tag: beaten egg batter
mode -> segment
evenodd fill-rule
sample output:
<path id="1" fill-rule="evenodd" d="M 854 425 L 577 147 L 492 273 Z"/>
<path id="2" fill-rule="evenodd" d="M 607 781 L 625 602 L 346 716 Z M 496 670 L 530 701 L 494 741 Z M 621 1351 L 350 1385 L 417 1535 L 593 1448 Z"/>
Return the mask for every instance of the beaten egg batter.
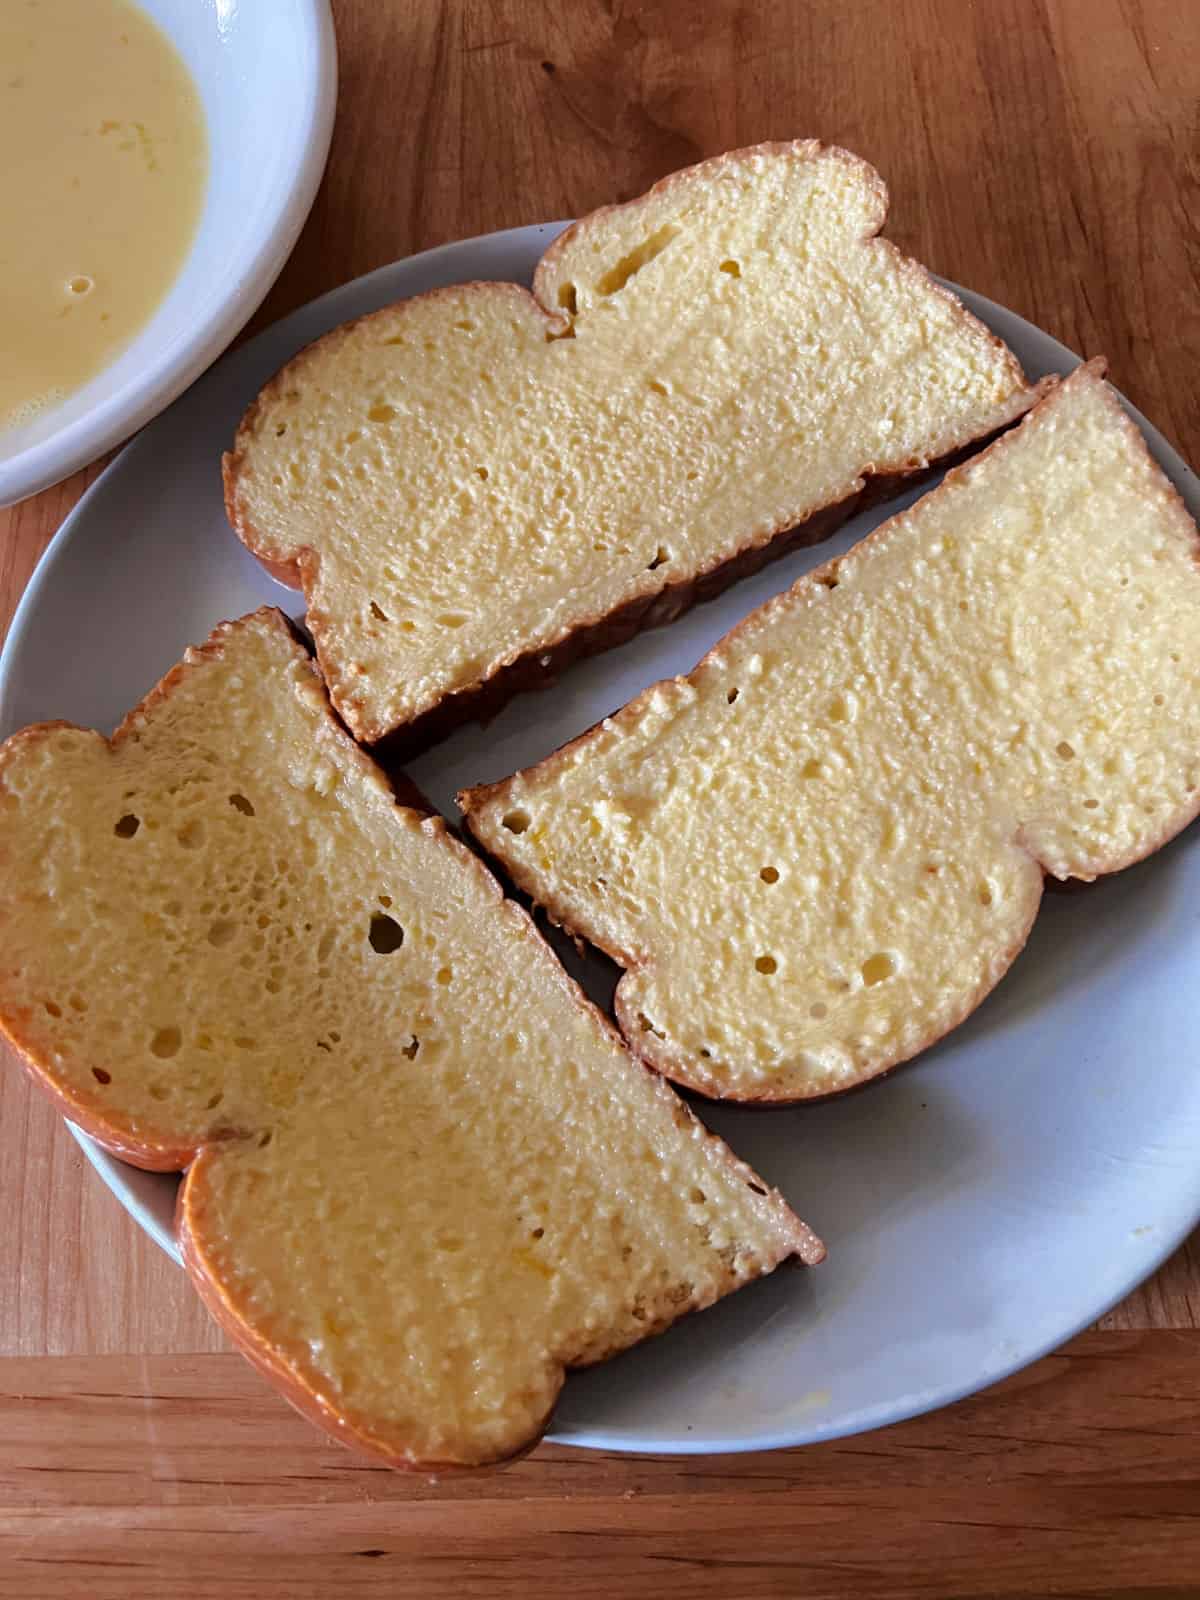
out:
<path id="1" fill-rule="evenodd" d="M 207 174 L 207 141 L 200 99 L 187 68 L 158 26 L 129 0 L 0 0 L 0 312 L 0 428 L 31 420 L 101 370 L 151 316 L 181 267 L 199 219 Z"/>

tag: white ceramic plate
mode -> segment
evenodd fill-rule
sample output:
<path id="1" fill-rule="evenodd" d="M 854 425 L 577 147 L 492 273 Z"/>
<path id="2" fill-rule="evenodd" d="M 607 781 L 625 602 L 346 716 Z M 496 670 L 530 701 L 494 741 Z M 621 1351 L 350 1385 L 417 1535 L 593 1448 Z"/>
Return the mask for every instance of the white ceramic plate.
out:
<path id="1" fill-rule="evenodd" d="M 106 368 L 57 405 L 21 427 L 0 429 L 0 507 L 44 489 L 111 448 L 159 412 L 220 354 L 258 306 L 289 256 L 313 201 L 327 157 L 336 99 L 336 48 L 328 0 L 276 0 L 253 4 L 224 0 L 137 0 L 174 44 L 193 77 L 203 105 L 209 149 L 209 172 L 203 208 L 192 245 L 176 279 L 147 323 Z"/>
<path id="2" fill-rule="evenodd" d="M 1078 896 L 1049 895 L 1027 950 L 976 1016 L 910 1067 L 846 1100 L 791 1110 L 704 1109 L 704 1117 L 785 1193 L 828 1242 L 829 1260 L 816 1271 L 784 1270 L 632 1353 L 567 1383 L 554 1437 L 580 1445 L 655 1451 L 720 1451 L 796 1444 L 887 1424 L 957 1399 L 1033 1360 L 1099 1316 L 1161 1262 L 1200 1217 L 1200 827 L 1146 862 Z M 107 730 L 210 626 L 269 600 L 299 613 L 297 597 L 273 584 L 225 527 L 217 460 L 256 389 L 298 348 L 336 323 L 424 289 L 472 278 L 525 279 L 557 229 L 546 225 L 456 244 L 386 268 L 321 298 L 227 358 L 137 439 L 90 490 L 49 548 L 23 599 L 0 668 L 0 732 L 55 716 Z M 688 669 L 720 633 L 811 565 L 845 548 L 881 518 L 872 512 L 822 547 L 793 555 L 673 625 L 574 669 L 551 691 L 518 699 L 489 729 L 467 728 L 412 767 L 419 784 L 452 817 L 455 787 L 500 776 L 547 753 L 660 676 Z M 93 1164 L 140 1223 L 171 1252 L 174 1179 L 136 1173 L 83 1141 Z M 1013 347 L 1031 375 L 1071 369 L 1077 357 L 1011 313 L 967 293 L 965 301 Z M 1196 513 L 1198 481 L 1149 427 L 1149 443 Z M 598 962 L 586 967 L 595 994 L 611 991 L 611 973 Z"/>

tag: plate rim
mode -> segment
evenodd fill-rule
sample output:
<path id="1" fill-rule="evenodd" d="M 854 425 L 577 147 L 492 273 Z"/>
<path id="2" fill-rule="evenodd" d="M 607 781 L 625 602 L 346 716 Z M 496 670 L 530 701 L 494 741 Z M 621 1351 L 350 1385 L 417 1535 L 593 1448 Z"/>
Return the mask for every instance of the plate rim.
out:
<path id="1" fill-rule="evenodd" d="M 742 1435 L 647 1437 L 602 1427 L 549 1428 L 546 1441 L 634 1455 L 720 1455 L 789 1448 L 843 1438 L 910 1420 L 987 1390 L 1041 1359 L 1078 1335 L 1149 1279 L 1200 1223 L 1199 1202 L 1192 1213 L 1172 1229 L 1157 1232 L 1153 1244 L 1120 1288 L 1090 1305 L 1083 1314 L 968 1381 L 945 1390 L 928 1388 L 823 1421 L 816 1414 L 787 1428 Z M 487 243 L 527 248 L 568 226 L 567 222 L 546 222 L 499 230 L 449 242 L 381 266 L 330 289 L 302 305 L 214 364 L 213 370 L 271 338 L 293 321 L 322 312 L 336 312 L 340 301 L 361 301 L 364 291 L 389 279 L 398 268 L 419 262 L 428 267 L 446 263 Z M 44 549 L 21 595 L 0 654 L 0 738 L 7 726 L 8 681 L 26 631 L 33 628 L 42 590 L 50 583 L 55 566 L 111 475 L 135 468 L 139 449 L 152 447 L 143 432 L 128 442 L 84 493 Z M 129 1175 L 137 1170 L 116 1158 L 74 1124 L 63 1119 L 92 1167 L 138 1226 L 178 1264 L 183 1265 L 176 1240 L 133 1189 Z M 1035 336 L 1055 364 L 1045 370 L 1068 374 L 1083 358 L 1017 312 L 939 275 L 930 274 L 949 289 L 993 332 L 1000 325 L 1017 325 Z M 1193 516 L 1200 501 L 1200 480 L 1175 447 L 1119 390 L 1115 391 Z"/>

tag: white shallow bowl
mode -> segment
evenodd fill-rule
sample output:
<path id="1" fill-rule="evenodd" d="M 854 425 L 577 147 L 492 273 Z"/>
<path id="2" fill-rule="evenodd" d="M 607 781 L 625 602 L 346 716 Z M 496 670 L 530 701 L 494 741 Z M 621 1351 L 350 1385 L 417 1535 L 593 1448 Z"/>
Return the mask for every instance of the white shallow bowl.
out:
<path id="1" fill-rule="evenodd" d="M 555 1438 L 578 1445 L 639 1451 L 720 1452 L 798 1444 L 889 1424 L 959 1398 L 1034 1360 L 1096 1318 L 1156 1268 L 1200 1218 L 1200 825 L 1145 862 L 1076 896 L 1049 894 L 1027 949 L 980 1011 L 933 1050 L 865 1091 L 821 1105 L 775 1110 L 702 1106 L 702 1117 L 782 1191 L 828 1243 L 828 1261 L 813 1271 L 783 1270 L 615 1361 L 569 1379 L 555 1421 Z M 58 717 L 108 730 L 211 625 L 268 601 L 300 614 L 300 597 L 275 585 L 227 530 L 217 463 L 246 404 L 288 356 L 333 325 L 408 294 L 472 278 L 527 279 L 557 228 L 530 227 L 445 247 L 380 270 L 307 306 L 228 357 L 137 439 L 89 491 L 50 546 L 26 592 L 0 665 L 0 736 L 27 722 Z M 874 510 L 816 549 L 798 551 L 676 622 L 572 669 L 554 689 L 517 698 L 488 728 L 466 727 L 411 766 L 420 787 L 451 817 L 457 786 L 497 778 L 548 753 L 659 677 L 687 670 L 744 613 L 882 521 Z M 128 1168 L 76 1133 L 106 1183 L 149 1234 L 176 1257 L 173 1212 L 177 1180 Z M 1078 358 L 1044 333 L 983 298 L 959 290 L 968 305 L 1013 347 L 1031 376 L 1071 370 Z M 1134 413 L 1155 454 L 1196 515 L 1200 484 L 1161 436 Z M 602 1005 L 612 992 L 611 968 L 575 957 L 562 953 Z"/>
<path id="2" fill-rule="evenodd" d="M 221 353 L 261 302 L 288 257 L 313 202 L 327 156 L 336 99 L 336 44 L 327 0 L 137 0 L 171 40 L 195 81 L 203 106 L 209 149 L 209 174 L 203 208 L 192 247 L 174 283 L 152 317 L 113 362 L 57 406 L 19 427 L 0 430 L 0 507 L 36 493 L 96 458 L 155 416 Z"/>

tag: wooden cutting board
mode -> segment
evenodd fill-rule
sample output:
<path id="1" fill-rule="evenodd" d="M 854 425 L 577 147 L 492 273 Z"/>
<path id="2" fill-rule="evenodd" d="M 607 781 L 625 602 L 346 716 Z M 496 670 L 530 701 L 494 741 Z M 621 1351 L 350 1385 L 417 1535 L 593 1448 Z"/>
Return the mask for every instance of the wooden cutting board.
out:
<path id="1" fill-rule="evenodd" d="M 802 1451 L 700 1460 L 609 1457 L 548 1447 L 506 1471 L 427 1482 L 361 1465 L 296 1417 L 220 1340 L 177 1270 L 137 1230 L 90 1172 L 54 1114 L 13 1074 L 3 1076 L 0 1114 L 0 1598 L 291 1596 L 604 1596 L 639 1588 L 665 1596 L 1200 1595 L 1200 1247 L 1195 1239 L 1097 1329 L 1008 1383 L 940 1414 L 873 1435 Z M 893 191 L 889 236 L 940 272 L 1009 306 L 1084 354 L 1106 353 L 1118 384 L 1192 461 L 1200 460 L 1200 10 L 1193 0 L 670 0 L 601 4 L 594 0 L 337 0 L 342 88 L 329 168 L 308 226 L 254 327 L 377 265 L 439 243 L 513 225 L 578 214 L 708 154 L 766 139 L 813 135 L 850 146 L 879 166 Z M 38 555 L 100 466 L 0 515 L 0 631 L 5 628 Z"/>

